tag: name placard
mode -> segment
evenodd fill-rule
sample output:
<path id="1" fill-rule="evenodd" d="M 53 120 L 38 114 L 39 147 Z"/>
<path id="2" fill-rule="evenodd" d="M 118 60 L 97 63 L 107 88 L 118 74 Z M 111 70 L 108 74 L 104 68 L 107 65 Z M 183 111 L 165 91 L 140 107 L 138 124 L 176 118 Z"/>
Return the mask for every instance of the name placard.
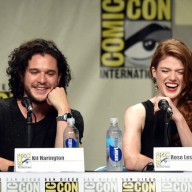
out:
<path id="1" fill-rule="evenodd" d="M 155 171 L 192 171 L 192 147 L 155 147 L 154 149 L 154 153 L 153 157 L 154 161 L 154 165 Z"/>
<path id="2" fill-rule="evenodd" d="M 85 171 L 84 164 L 84 149 L 82 148 L 17 148 L 15 149 L 14 164 L 15 162 L 14 171 L 17 172 L 83 172 Z"/>

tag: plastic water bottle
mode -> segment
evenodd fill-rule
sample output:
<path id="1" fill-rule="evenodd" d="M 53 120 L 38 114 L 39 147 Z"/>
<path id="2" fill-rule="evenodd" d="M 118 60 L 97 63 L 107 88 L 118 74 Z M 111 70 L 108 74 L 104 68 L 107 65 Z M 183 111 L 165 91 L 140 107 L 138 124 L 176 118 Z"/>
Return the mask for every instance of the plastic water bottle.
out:
<path id="1" fill-rule="evenodd" d="M 107 166 L 107 171 L 122 171 L 122 132 L 118 125 L 118 118 L 110 118 L 110 125 L 107 131 L 106 136 L 106 148 Z"/>
<path id="2" fill-rule="evenodd" d="M 69 118 L 67 119 L 68 125 L 65 129 L 64 132 L 64 143 L 63 147 L 66 148 L 78 148 L 79 146 L 79 132 L 77 128 L 75 126 L 75 120 L 72 116 L 72 118 Z"/>

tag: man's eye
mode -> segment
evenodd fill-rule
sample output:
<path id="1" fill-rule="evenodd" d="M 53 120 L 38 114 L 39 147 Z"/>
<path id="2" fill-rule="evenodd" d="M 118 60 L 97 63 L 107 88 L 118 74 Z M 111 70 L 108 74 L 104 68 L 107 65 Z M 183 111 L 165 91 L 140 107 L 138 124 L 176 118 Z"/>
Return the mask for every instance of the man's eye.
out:
<path id="1" fill-rule="evenodd" d="M 163 73 L 168 73 L 168 70 L 162 70 Z"/>
<path id="2" fill-rule="evenodd" d="M 30 71 L 32 75 L 33 74 L 37 74 L 39 72 L 35 70 L 36 71 Z"/>
<path id="3" fill-rule="evenodd" d="M 48 73 L 49 76 L 52 76 L 56 73 L 51 72 Z"/>
<path id="4" fill-rule="evenodd" d="M 184 73 L 184 71 L 178 71 L 178 73 L 179 75 L 183 75 Z"/>

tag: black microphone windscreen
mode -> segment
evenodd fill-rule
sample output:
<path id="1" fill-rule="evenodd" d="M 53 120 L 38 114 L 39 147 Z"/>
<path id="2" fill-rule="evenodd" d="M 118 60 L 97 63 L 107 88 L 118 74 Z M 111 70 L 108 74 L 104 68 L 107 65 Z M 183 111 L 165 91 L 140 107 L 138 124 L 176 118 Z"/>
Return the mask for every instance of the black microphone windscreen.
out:
<path id="1" fill-rule="evenodd" d="M 158 103 L 158 107 L 164 111 L 166 111 L 168 106 L 169 106 L 169 104 L 167 100 L 165 99 L 161 99 Z"/>
<path id="2" fill-rule="evenodd" d="M 27 110 L 28 111 L 32 111 L 32 101 L 27 97 L 23 97 L 21 100 L 21 102 L 24 108 L 25 107 Z"/>

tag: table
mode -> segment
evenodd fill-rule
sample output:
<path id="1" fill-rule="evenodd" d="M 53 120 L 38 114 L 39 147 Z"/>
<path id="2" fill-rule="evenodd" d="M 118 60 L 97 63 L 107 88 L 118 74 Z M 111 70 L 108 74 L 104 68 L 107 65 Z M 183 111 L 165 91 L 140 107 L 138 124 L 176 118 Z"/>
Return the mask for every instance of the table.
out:
<path id="1" fill-rule="evenodd" d="M 101 172 L 65 173 L 28 173 L 0 172 L 0 192 L 65 192 L 128 192 L 188 192 L 192 191 L 192 172 Z"/>

